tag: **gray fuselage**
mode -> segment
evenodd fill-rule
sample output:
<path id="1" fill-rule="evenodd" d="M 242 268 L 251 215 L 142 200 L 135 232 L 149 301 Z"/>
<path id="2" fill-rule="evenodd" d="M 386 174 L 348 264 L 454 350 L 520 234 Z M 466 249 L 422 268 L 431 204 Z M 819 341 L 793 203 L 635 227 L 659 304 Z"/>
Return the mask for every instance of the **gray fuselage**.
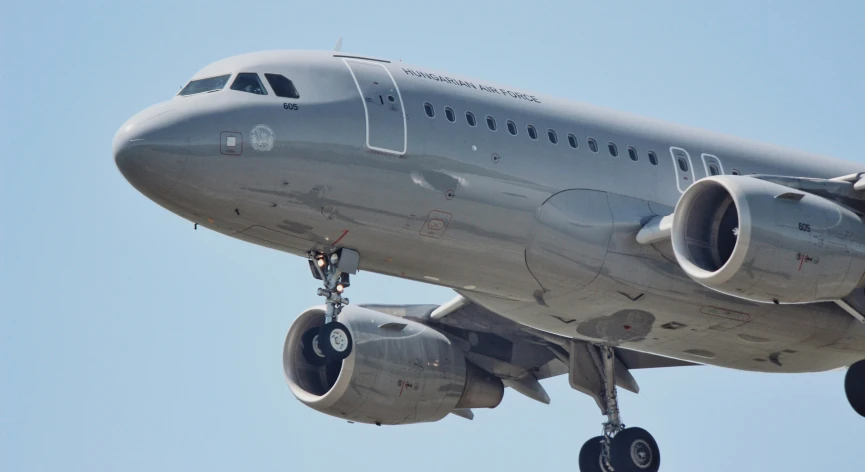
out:
<path id="1" fill-rule="evenodd" d="M 114 144 L 118 167 L 137 189 L 167 209 L 204 227 L 253 243 L 298 255 L 340 247 L 355 248 L 361 255 L 361 269 L 451 287 L 469 299 L 519 323 L 548 332 L 696 362 L 746 370 L 774 372 L 822 371 L 844 366 L 865 357 L 865 327 L 834 304 L 778 305 L 756 303 L 718 293 L 693 282 L 679 267 L 668 242 L 642 246 L 634 236 L 651 217 L 671 214 L 685 187 L 714 171 L 832 178 L 861 170 L 853 163 L 702 131 L 395 62 L 347 56 L 332 52 L 275 51 L 238 56 L 213 63 L 196 74 L 195 79 L 232 74 L 223 90 L 178 97 L 134 115 L 119 131 Z M 258 73 L 268 90 L 266 96 L 229 89 L 239 72 Z M 282 74 L 294 83 L 301 98 L 278 97 L 263 78 L 264 73 Z M 467 111 L 474 115 L 475 127 L 468 124 Z M 536 140 L 529 135 L 529 124 L 536 130 Z"/>

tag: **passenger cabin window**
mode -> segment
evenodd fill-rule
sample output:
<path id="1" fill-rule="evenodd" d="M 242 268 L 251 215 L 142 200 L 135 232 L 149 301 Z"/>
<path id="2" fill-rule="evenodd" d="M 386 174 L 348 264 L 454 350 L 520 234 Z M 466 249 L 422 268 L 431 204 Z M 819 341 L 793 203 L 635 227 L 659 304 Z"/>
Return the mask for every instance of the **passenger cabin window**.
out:
<path id="1" fill-rule="evenodd" d="M 588 138 L 588 143 L 589 147 L 592 152 L 597 153 L 598 151 L 598 146 L 596 141 L 592 138 Z"/>
<path id="2" fill-rule="evenodd" d="M 710 163 L 708 167 L 709 167 L 709 171 L 710 175 L 715 176 L 720 174 L 720 172 L 718 166 L 714 163 Z"/>
<path id="3" fill-rule="evenodd" d="M 568 134 L 568 140 L 571 147 L 575 149 L 578 148 L 578 141 L 574 134 Z"/>
<path id="4" fill-rule="evenodd" d="M 275 95 L 279 97 L 290 98 L 296 99 L 300 98 L 299 94 L 292 81 L 284 76 L 279 74 L 265 73 L 264 75 Z"/>
<path id="5" fill-rule="evenodd" d="M 222 90 L 230 77 L 230 74 L 224 75 L 190 81 L 178 94 L 180 96 L 185 96 Z"/>
<path id="6" fill-rule="evenodd" d="M 487 117 L 486 115 L 486 121 L 488 126 L 491 131 L 496 131 L 497 127 L 496 121 L 493 117 L 488 115 Z"/>
<path id="7" fill-rule="evenodd" d="M 425 101 L 424 106 L 424 107 L 426 115 L 430 118 L 434 118 L 435 114 L 433 106 L 429 103 Z"/>
<path id="8" fill-rule="evenodd" d="M 455 122 L 455 115 L 453 110 L 449 107 L 445 107 L 445 112 L 447 120 L 451 122 Z"/>
<path id="9" fill-rule="evenodd" d="M 234 90 L 261 95 L 267 95 L 267 92 L 264 87 L 257 74 L 255 73 L 238 73 L 230 88 L 232 90 Z"/>
<path id="10" fill-rule="evenodd" d="M 512 121 L 508 120 L 507 122 L 507 126 L 509 133 L 515 136 L 518 134 L 516 124 Z"/>
<path id="11" fill-rule="evenodd" d="M 617 146 L 612 142 L 608 142 L 608 148 L 609 152 L 612 157 L 618 157 L 618 153 Z"/>
<path id="12" fill-rule="evenodd" d="M 689 168 L 688 164 L 685 158 L 680 156 L 677 158 L 677 162 L 679 169 L 683 172 L 688 172 Z"/>
<path id="13" fill-rule="evenodd" d="M 548 129 L 548 137 L 551 143 L 556 145 L 558 141 L 556 132 L 552 129 Z"/>
<path id="14" fill-rule="evenodd" d="M 534 140 L 537 139 L 537 132 L 533 125 L 527 125 L 527 131 L 530 138 Z"/>
<path id="15" fill-rule="evenodd" d="M 632 161 L 638 161 L 638 155 L 636 149 L 632 147 L 628 147 L 628 152 L 629 156 Z"/>
<path id="16" fill-rule="evenodd" d="M 476 120 L 474 115 L 470 112 L 466 112 L 466 120 L 469 125 L 473 127 L 476 126 Z"/>
<path id="17" fill-rule="evenodd" d="M 648 151 L 648 158 L 651 164 L 654 165 L 658 165 L 658 161 L 657 156 L 655 153 L 655 152 L 650 151 L 649 153 Z"/>

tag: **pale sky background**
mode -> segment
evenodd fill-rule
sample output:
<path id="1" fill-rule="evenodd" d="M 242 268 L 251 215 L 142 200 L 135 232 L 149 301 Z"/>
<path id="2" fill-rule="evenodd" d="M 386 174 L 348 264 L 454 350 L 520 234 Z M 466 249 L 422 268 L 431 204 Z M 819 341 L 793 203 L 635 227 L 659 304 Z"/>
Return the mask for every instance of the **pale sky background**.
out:
<path id="1" fill-rule="evenodd" d="M 451 416 L 437 423 L 398 427 L 355 425 L 315 412 L 294 399 L 282 378 L 281 351 L 285 333 L 297 314 L 320 301 L 304 260 L 199 229 L 141 196 L 122 177 L 111 158 L 111 137 L 134 112 L 173 96 L 196 70 L 222 57 L 264 49 L 329 49 L 344 35 L 344 51 L 369 54 L 678 122 L 863 162 L 865 171 L 865 56 L 865 3 L 860 1 L 594 2 L 223 1 L 189 2 L 44 2 L 8 1 L 0 9 L 0 379 L 0 471 L 372 471 L 577 470 L 577 452 L 586 439 L 599 434 L 602 418 L 591 399 L 570 389 L 564 376 L 544 381 L 553 401 L 548 407 L 509 391 L 497 410 L 478 410 L 474 422 Z M 865 471 L 865 419 L 856 416 L 843 397 L 843 372 L 783 376 L 702 367 L 635 372 L 643 393 L 621 395 L 624 422 L 650 430 L 662 446 L 662 471 Z M 449 290 L 366 273 L 353 279 L 352 302 L 441 303 L 452 297 Z"/>

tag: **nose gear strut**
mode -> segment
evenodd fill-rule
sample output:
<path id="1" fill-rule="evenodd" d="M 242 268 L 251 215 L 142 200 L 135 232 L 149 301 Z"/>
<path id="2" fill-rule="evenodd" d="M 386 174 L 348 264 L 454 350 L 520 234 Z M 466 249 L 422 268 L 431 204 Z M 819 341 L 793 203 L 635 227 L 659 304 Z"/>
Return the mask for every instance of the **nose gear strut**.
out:
<path id="1" fill-rule="evenodd" d="M 349 274 L 358 272 L 359 254 L 353 250 L 344 248 L 329 254 L 313 251 L 307 253 L 311 272 L 314 278 L 322 281 L 323 287 L 318 289 L 317 294 L 325 298 L 325 323 L 311 341 L 312 352 L 321 356 L 328 362 L 339 361 L 346 358 L 351 352 L 353 344 L 353 339 L 347 327 L 338 321 L 338 317 L 344 306 L 349 305 L 349 299 L 342 296 L 344 290 L 350 286 L 350 278 Z"/>

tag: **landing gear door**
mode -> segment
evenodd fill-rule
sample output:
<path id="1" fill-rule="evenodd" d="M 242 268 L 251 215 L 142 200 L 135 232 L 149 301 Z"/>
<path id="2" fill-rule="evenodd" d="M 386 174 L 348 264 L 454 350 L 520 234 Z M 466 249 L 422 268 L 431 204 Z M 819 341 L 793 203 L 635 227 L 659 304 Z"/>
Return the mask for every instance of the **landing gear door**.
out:
<path id="1" fill-rule="evenodd" d="M 371 150 L 401 156 L 405 154 L 407 149 L 407 132 L 404 105 L 398 87 L 390 73 L 383 64 L 377 62 L 343 58 L 344 62 L 349 69 L 356 84 L 362 100 L 365 112 L 366 130 L 366 147 Z"/>

